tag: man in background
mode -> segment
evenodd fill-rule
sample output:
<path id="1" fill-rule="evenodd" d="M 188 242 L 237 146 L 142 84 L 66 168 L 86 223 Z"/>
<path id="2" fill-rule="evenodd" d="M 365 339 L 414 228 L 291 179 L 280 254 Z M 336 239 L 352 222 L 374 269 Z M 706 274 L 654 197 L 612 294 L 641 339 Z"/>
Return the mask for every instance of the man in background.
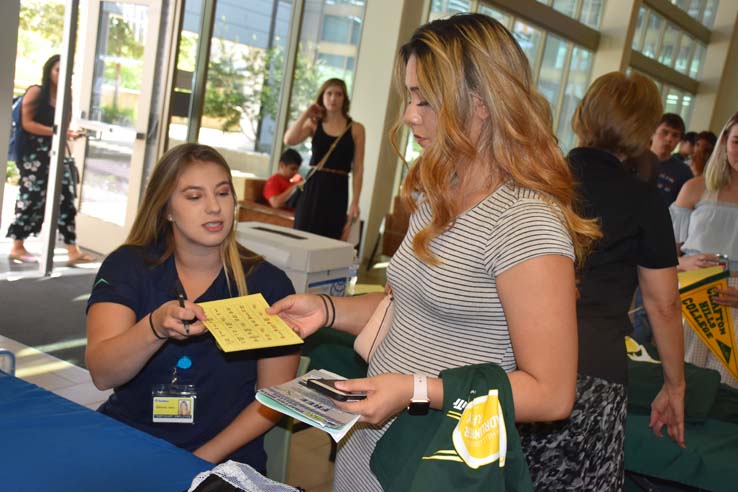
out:
<path id="1" fill-rule="evenodd" d="M 668 206 L 675 201 L 684 183 L 694 176 L 688 165 L 679 158 L 672 155 L 685 130 L 684 122 L 679 115 L 672 113 L 666 113 L 662 117 L 652 137 L 650 150 L 656 155 L 660 162 L 659 167 L 659 173 L 656 181 L 656 185 L 662 197 Z"/>
<path id="2" fill-rule="evenodd" d="M 695 177 L 703 174 L 708 161 L 717 142 L 717 137 L 712 131 L 702 131 L 697 136 L 691 158 L 688 163 Z"/>
<path id="3" fill-rule="evenodd" d="M 297 173 L 302 162 L 302 158 L 298 152 L 293 149 L 287 149 L 280 157 L 280 161 L 278 167 L 278 172 L 269 178 L 264 186 L 262 194 L 272 208 L 294 208 L 294 204 L 287 202 L 295 191 L 295 187 L 302 181 L 302 177 Z"/>
<path id="4" fill-rule="evenodd" d="M 679 158 L 684 162 L 686 162 L 690 159 L 693 152 L 697 137 L 697 133 L 693 131 L 685 133 L 682 137 L 679 144 L 678 150 L 675 156 Z"/>

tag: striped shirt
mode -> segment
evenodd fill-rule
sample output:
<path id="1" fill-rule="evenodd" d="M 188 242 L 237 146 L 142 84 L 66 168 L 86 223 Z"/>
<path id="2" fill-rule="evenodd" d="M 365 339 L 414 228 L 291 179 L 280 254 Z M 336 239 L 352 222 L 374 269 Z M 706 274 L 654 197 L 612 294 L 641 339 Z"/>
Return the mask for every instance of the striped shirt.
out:
<path id="1" fill-rule="evenodd" d="M 428 203 L 421 203 L 411 218 L 407 234 L 388 267 L 388 278 L 393 290 L 395 305 L 393 325 L 374 355 L 369 368 L 369 376 L 385 373 L 424 374 L 435 377 L 443 369 L 481 363 L 495 362 L 508 372 L 517 369 L 503 307 L 497 293 L 496 276 L 528 259 L 544 255 L 562 255 L 574 259 L 572 242 L 559 211 L 534 191 L 505 184 L 478 204 L 458 217 L 453 227 L 433 239 L 429 248 L 442 262 L 437 266 L 430 266 L 418 259 L 412 250 L 412 239 L 433 217 Z M 369 460 L 375 445 L 391 422 L 381 428 L 364 425 L 357 425 L 341 447 L 336 463 L 334 492 L 382 491 L 381 487 L 369 468 Z"/>

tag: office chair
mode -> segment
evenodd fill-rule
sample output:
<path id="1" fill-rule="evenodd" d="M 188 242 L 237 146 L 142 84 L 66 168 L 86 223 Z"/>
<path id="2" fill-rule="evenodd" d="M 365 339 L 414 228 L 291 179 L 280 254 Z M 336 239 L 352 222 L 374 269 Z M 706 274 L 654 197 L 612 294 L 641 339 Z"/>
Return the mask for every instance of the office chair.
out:
<path id="1" fill-rule="evenodd" d="M 283 417 L 281 421 L 264 435 L 264 448 L 267 455 L 266 476 L 270 479 L 282 483 L 286 483 L 290 444 L 295 423 L 294 419 L 287 417 Z M 296 375 L 298 377 L 306 373 L 310 362 L 310 358 L 305 356 L 301 356 Z"/>

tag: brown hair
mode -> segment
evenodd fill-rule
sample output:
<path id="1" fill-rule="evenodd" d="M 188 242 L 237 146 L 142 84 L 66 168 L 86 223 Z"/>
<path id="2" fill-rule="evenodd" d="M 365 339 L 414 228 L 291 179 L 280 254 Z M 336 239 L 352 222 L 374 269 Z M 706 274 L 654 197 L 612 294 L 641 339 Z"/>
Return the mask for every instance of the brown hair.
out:
<path id="1" fill-rule="evenodd" d="M 708 191 L 718 191 L 729 184 L 731 181 L 731 167 L 727 157 L 727 141 L 731 130 L 734 125 L 738 124 L 738 113 L 735 113 L 726 123 L 720 134 L 716 145 L 705 168 L 705 184 Z"/>
<path id="2" fill-rule="evenodd" d="M 452 225 L 457 213 L 454 208 L 455 192 L 449 185 L 455 174 L 455 164 L 483 156 L 489 160 L 492 175 L 500 182 L 508 182 L 540 192 L 544 198 L 559 207 L 580 263 L 599 231 L 595 222 L 581 218 L 572 210 L 575 194 L 572 175 L 553 134 L 549 103 L 536 89 L 531 76 L 528 60 L 509 31 L 491 17 L 478 14 L 463 14 L 429 23 L 416 30 L 409 42 L 400 48 L 395 68 L 395 81 L 401 94 L 409 95 L 403 81 L 409 57 L 416 56 L 419 90 L 437 115 L 436 136 L 407 174 L 401 195 L 408 210 L 417 209 L 412 193 L 422 192 L 432 211 L 432 221 L 414 236 L 413 249 L 420 259 L 430 264 L 436 264 L 438 260 L 429 249 L 430 241 Z M 476 143 L 469 140 L 468 131 L 475 107 L 480 102 L 490 114 Z M 402 123 L 400 118 L 392 131 L 391 140 L 396 152 L 403 157 L 396 144 L 397 133 Z"/>
<path id="3" fill-rule="evenodd" d="M 151 175 L 131 230 L 124 244 L 131 246 L 147 247 L 156 244 L 163 244 L 164 250 L 160 257 L 156 259 L 156 264 L 162 263 L 174 253 L 175 247 L 171 224 L 166 218 L 168 204 L 175 190 L 179 177 L 191 165 L 198 162 L 205 162 L 217 164 L 226 171 L 235 205 L 235 189 L 232 181 L 230 168 L 221 154 L 211 147 L 195 143 L 186 143 L 169 149 L 160 159 Z M 227 280 L 231 275 L 236 284 L 239 295 L 247 295 L 247 289 L 242 261 L 251 267 L 262 261 L 261 257 L 246 249 L 236 241 L 235 223 L 229 234 L 221 245 L 220 254 Z"/>
<path id="4" fill-rule="evenodd" d="M 648 149 L 650 139 L 658 125 L 663 109 L 658 90 L 654 82 L 646 76 L 637 73 L 627 74 L 620 72 L 611 72 L 596 79 L 588 89 L 572 118 L 572 127 L 579 140 L 579 146 L 596 148 L 629 158 L 637 156 Z"/>
<path id="5" fill-rule="evenodd" d="M 340 88 L 343 92 L 344 96 L 343 104 L 341 109 L 344 116 L 347 117 L 350 109 L 350 100 L 348 94 L 347 87 L 344 81 L 338 78 L 332 78 L 327 80 L 321 85 L 316 98 L 316 103 L 320 106 L 325 109 L 325 106 L 323 101 L 323 97 L 326 91 L 329 87 L 336 86 Z"/>

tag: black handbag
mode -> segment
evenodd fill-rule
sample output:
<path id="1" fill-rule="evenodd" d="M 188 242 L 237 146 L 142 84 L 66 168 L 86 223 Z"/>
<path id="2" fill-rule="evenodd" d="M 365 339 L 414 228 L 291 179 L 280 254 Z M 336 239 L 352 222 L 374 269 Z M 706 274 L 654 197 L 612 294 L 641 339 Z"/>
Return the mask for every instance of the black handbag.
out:
<path id="1" fill-rule="evenodd" d="M 80 180 L 80 175 L 78 167 L 76 165 L 76 160 L 72 157 L 65 157 L 64 162 L 64 166 L 68 168 L 69 170 L 72 185 L 76 188 L 79 184 Z"/>
<path id="2" fill-rule="evenodd" d="M 77 188 L 80 182 L 80 173 L 78 167 L 76 166 L 76 162 L 75 158 L 71 154 L 71 150 L 68 144 L 66 146 L 66 156 L 64 157 L 63 164 L 64 168 L 69 171 L 70 180 L 72 188 L 72 194 L 74 198 L 77 198 Z"/>

